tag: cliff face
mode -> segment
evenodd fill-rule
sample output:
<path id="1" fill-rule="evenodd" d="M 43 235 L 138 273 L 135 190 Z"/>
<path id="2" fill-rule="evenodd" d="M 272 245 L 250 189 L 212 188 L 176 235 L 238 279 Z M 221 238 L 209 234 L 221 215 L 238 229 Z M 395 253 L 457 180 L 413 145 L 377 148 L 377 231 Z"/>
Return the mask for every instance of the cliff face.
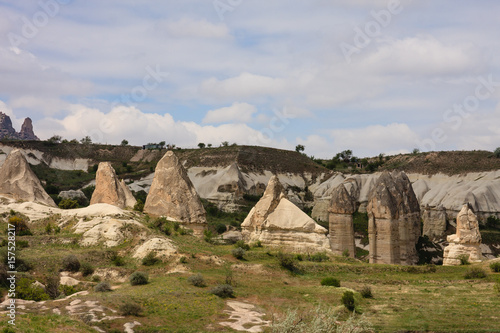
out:
<path id="1" fill-rule="evenodd" d="M 5 139 L 3 138 L 18 140 L 40 140 L 35 134 L 33 130 L 32 120 L 30 118 L 26 118 L 23 124 L 19 133 L 15 131 L 13 127 L 12 122 L 9 116 L 4 113 L 0 112 L 0 139 Z"/>

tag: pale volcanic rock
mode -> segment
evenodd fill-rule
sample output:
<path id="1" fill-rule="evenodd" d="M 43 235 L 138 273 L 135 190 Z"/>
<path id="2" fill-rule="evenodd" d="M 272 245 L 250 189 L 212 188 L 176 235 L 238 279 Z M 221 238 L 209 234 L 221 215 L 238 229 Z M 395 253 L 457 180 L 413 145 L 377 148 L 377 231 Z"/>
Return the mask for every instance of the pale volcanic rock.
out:
<path id="1" fill-rule="evenodd" d="M 432 240 L 436 240 L 440 239 L 446 230 L 447 224 L 447 217 L 446 210 L 441 206 L 434 208 L 425 205 L 422 212 L 423 230 L 423 235 L 427 236 Z"/>
<path id="2" fill-rule="evenodd" d="M 401 264 L 415 264 L 417 260 L 415 245 L 420 234 L 420 208 L 408 177 L 402 172 L 396 172 L 392 173 L 384 172 L 380 176 L 370 194 L 367 209 L 369 220 L 369 233 L 370 263 Z"/>
<path id="3" fill-rule="evenodd" d="M 205 210 L 197 193 L 183 166 L 172 151 L 168 151 L 158 163 L 156 169 L 153 181 L 145 203 L 144 212 L 154 216 L 163 216 L 170 220 L 179 222 L 185 226 L 194 230 L 195 234 L 201 235 L 207 224 Z"/>
<path id="4" fill-rule="evenodd" d="M 333 252 L 340 255 L 346 250 L 349 252 L 349 256 L 354 257 L 355 253 L 355 247 L 353 221 L 353 214 L 356 210 L 356 205 L 354 200 L 347 190 L 343 183 L 341 184 L 333 190 L 329 210 L 329 235 L 331 248 Z"/>
<path id="5" fill-rule="evenodd" d="M 110 162 L 100 162 L 96 175 L 96 186 L 89 205 L 100 203 L 105 203 L 116 206 L 121 208 L 132 207 L 137 203 L 131 192 L 124 182 L 119 180 Z"/>
<path id="6" fill-rule="evenodd" d="M 20 150 L 13 149 L 0 169 L 0 194 L 17 200 L 23 201 L 34 202 L 54 207 L 56 206 L 53 200 L 45 191 L 42 185 L 37 177 L 30 167 Z"/>
<path id="7" fill-rule="evenodd" d="M 119 245 L 125 240 L 137 235 L 139 232 L 144 234 L 147 232 L 147 228 L 137 221 L 131 220 L 124 220 L 108 217 L 97 217 L 88 221 L 82 220 L 77 223 L 74 228 L 74 234 L 84 234 L 80 243 L 83 246 L 90 246 L 102 244 L 107 247 L 111 247 Z"/>
<path id="8" fill-rule="evenodd" d="M 479 224 L 477 218 L 469 204 L 464 204 L 457 217 L 456 234 L 447 236 L 449 244 L 444 250 L 443 265 L 447 266 L 460 265 L 462 256 L 463 256 L 470 262 L 479 262 L 482 260 L 481 245 L 482 240 L 479 228 Z"/>
<path id="9" fill-rule="evenodd" d="M 133 257 L 138 259 L 142 259 L 147 256 L 151 252 L 155 252 L 156 256 L 165 259 L 169 259 L 177 254 L 177 249 L 170 239 L 155 237 L 150 239 L 149 239 L 135 249 Z"/>
<path id="10" fill-rule="evenodd" d="M 277 177 L 272 177 L 269 182 L 264 195 L 250 212 L 242 225 L 242 233 L 243 237 L 246 241 L 253 242 L 259 241 L 265 246 L 285 248 L 290 251 L 297 252 L 323 252 L 330 251 L 329 239 L 326 236 L 327 230 L 319 225 L 300 209 L 286 198 L 283 193 L 283 188 Z"/>

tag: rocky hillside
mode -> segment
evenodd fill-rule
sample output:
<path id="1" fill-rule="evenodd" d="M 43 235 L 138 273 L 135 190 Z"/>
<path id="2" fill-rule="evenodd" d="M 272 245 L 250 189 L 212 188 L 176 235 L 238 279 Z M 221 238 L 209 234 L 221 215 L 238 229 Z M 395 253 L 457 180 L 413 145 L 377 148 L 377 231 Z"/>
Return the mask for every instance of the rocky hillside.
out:
<path id="1" fill-rule="evenodd" d="M 12 122 L 9 116 L 4 113 L 0 112 L 0 139 L 19 140 L 40 140 L 35 134 L 33 130 L 32 120 L 30 118 L 26 118 L 23 123 L 20 132 L 16 132 L 12 125 Z"/>

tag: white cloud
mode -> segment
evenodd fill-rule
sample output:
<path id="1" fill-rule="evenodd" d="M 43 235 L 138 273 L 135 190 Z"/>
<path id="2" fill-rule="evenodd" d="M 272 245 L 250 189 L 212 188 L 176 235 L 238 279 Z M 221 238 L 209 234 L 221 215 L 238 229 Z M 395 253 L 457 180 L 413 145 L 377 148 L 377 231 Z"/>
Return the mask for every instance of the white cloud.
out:
<path id="1" fill-rule="evenodd" d="M 159 23 L 157 27 L 160 31 L 164 31 L 172 37 L 181 38 L 185 37 L 202 38 L 226 38 L 230 36 L 228 28 L 223 24 L 214 24 L 204 20 L 197 20 L 186 18 L 176 21 L 167 21 Z"/>
<path id="2" fill-rule="evenodd" d="M 252 121 L 253 114 L 257 112 L 256 107 L 250 104 L 246 103 L 240 103 L 236 102 L 230 106 L 208 111 L 204 119 L 203 118 L 203 123 L 231 123 L 236 122 L 247 123 Z"/>
<path id="3" fill-rule="evenodd" d="M 255 97 L 270 96 L 281 94 L 285 89 L 286 85 L 283 79 L 268 77 L 270 76 L 257 75 L 246 72 L 242 72 L 239 76 L 229 78 L 224 80 L 220 80 L 213 78 L 206 80 L 201 84 L 201 93 L 210 98 L 219 98 L 223 100 L 230 99 L 242 99 Z"/>

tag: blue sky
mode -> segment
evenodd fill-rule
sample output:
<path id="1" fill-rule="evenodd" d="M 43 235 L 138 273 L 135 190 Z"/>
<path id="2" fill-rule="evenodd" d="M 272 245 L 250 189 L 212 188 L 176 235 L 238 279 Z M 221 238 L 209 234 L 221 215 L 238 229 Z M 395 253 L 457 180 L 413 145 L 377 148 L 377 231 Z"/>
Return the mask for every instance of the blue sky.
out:
<path id="1" fill-rule="evenodd" d="M 293 149 L 298 144 L 305 144 L 307 154 L 328 159 L 343 149 L 352 149 L 360 157 L 412 151 L 479 149 L 493 150 L 500 145 L 500 105 L 500 42 L 498 38 L 500 3 L 493 1 L 423 1 L 341 0 L 275 1 L 247 0 L 120 1 L 43 0 L 39 1 L 0 1 L 0 110 L 9 114 L 18 129 L 24 117 L 32 117 L 36 133 L 44 140 L 55 134 L 70 139 L 90 135 L 94 142 L 118 144 L 124 138 L 137 145 L 149 142 L 166 141 L 182 147 L 195 147 L 199 141 L 217 146 L 223 141 Z"/>

